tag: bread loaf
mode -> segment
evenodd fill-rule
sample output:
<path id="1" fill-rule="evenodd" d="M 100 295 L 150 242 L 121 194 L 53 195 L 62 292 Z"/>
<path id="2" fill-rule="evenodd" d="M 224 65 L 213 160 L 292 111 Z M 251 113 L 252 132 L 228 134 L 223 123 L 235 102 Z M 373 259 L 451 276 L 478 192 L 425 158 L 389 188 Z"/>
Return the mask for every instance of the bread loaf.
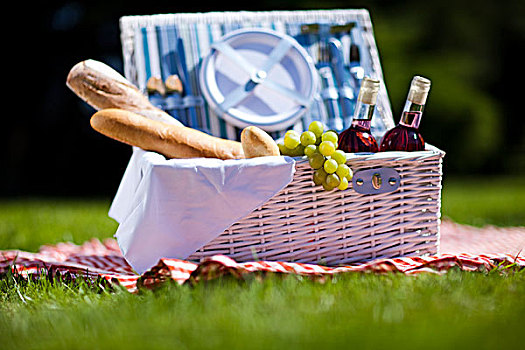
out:
<path id="1" fill-rule="evenodd" d="M 95 130 L 118 141 L 150 151 L 155 151 L 169 158 L 200 158 L 239 159 L 244 157 L 242 146 L 240 142 L 222 139 L 212 136 L 191 128 L 161 122 L 149 119 L 141 115 L 128 111 L 110 108 L 98 111 L 91 118 L 90 123 Z"/>
<path id="2" fill-rule="evenodd" d="M 150 119 L 156 120 L 171 124 L 182 125 L 181 123 L 165 112 L 151 104 L 147 97 L 142 93 L 134 85 L 112 68 L 101 62 L 94 60 L 86 60 L 76 64 L 70 71 L 67 77 L 66 84 L 74 93 L 90 105 L 97 110 L 112 108 L 116 108 L 141 114 Z"/>
<path id="3" fill-rule="evenodd" d="M 247 126 L 241 133 L 241 143 L 243 148 L 244 154 L 246 158 L 250 158 L 268 156 L 279 156 L 280 152 L 278 147 L 276 143 L 270 135 L 263 130 L 255 126 Z"/>

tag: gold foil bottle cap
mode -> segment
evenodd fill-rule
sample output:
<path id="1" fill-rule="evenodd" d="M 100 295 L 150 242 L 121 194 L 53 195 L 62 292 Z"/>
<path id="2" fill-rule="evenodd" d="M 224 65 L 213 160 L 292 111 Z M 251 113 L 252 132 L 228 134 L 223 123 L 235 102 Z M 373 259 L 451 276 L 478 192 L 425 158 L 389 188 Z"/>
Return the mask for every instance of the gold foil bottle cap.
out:
<path id="1" fill-rule="evenodd" d="M 408 96 L 408 100 L 413 103 L 420 105 L 425 105 L 431 85 L 431 81 L 429 79 L 419 76 L 415 76 L 412 80 Z"/>
<path id="2" fill-rule="evenodd" d="M 364 77 L 362 81 L 358 97 L 358 100 L 366 104 L 375 105 L 377 99 L 378 93 L 380 86 L 380 81 L 378 80 L 372 79 L 368 77 Z"/>

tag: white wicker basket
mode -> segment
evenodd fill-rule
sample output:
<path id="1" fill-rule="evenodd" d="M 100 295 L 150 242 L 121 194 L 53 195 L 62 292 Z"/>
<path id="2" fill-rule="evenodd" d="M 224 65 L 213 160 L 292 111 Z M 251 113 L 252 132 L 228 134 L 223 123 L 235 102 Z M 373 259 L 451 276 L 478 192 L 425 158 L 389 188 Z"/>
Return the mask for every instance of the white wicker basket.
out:
<path id="1" fill-rule="evenodd" d="M 327 192 L 312 183 L 312 171 L 305 160 L 297 159 L 296 170 L 293 181 L 279 193 L 239 222 L 233 224 L 218 237 L 191 255 L 188 259 L 198 261 L 216 254 L 224 254 L 238 261 L 248 261 L 256 259 L 319 263 L 330 265 L 344 264 L 384 257 L 435 254 L 439 252 L 439 234 L 443 151 L 427 144 L 427 150 L 419 152 L 382 152 L 374 154 L 351 154 L 347 162 L 354 172 L 354 181 L 348 190 Z M 122 41 L 126 77 L 139 86 L 145 85 L 144 79 L 140 80 L 137 67 L 141 60 L 136 57 L 134 33 L 142 26 L 203 24 L 208 25 L 214 21 L 223 22 L 227 19 L 259 21 L 265 19 L 270 22 L 289 20 L 329 20 L 339 24 L 350 18 L 362 21 L 368 33 L 369 52 L 373 65 L 373 75 L 382 80 L 382 76 L 368 12 L 364 10 L 327 10 L 323 11 L 305 11 L 242 13 L 179 14 L 125 17 L 121 19 Z M 369 191 L 365 193 L 357 193 L 355 180 L 367 169 L 374 169 L 380 172 L 384 169 L 396 174 L 396 186 L 387 191 Z M 379 112 L 388 129 L 394 126 L 386 89 L 383 85 L 379 101 Z M 382 178 L 384 184 L 390 179 Z"/>
<path id="2" fill-rule="evenodd" d="M 343 191 L 326 191 L 312 183 L 312 171 L 306 160 L 296 162 L 296 172 L 292 182 L 265 204 L 240 221 L 234 224 L 219 237 L 196 252 L 188 259 L 200 260 L 215 254 L 224 254 L 238 261 L 247 261 L 255 259 L 323 263 L 330 265 L 344 264 L 378 258 L 388 258 L 402 256 L 436 254 L 439 249 L 439 233 L 443 152 L 429 145 L 428 150 L 419 152 L 384 152 L 371 155 L 352 155 L 347 163 L 357 175 L 365 169 L 386 168 L 394 169 L 400 174 L 400 186 L 396 191 L 379 194 L 359 194 L 353 188 Z"/>

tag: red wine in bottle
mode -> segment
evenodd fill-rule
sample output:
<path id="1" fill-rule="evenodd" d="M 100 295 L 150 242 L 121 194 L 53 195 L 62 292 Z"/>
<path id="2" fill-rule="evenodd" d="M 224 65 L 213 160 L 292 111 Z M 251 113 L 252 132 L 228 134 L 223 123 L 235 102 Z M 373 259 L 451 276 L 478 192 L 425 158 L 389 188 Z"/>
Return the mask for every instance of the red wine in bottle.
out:
<path id="1" fill-rule="evenodd" d="M 378 152 L 378 145 L 376 140 L 370 130 L 371 120 L 374 112 L 380 84 L 379 80 L 376 80 L 366 77 L 362 81 L 358 97 L 352 122 L 349 128 L 339 134 L 339 148 L 345 152 L 349 153 L 368 152 Z"/>
<path id="2" fill-rule="evenodd" d="M 382 139 L 380 147 L 380 151 L 421 151 L 425 149 L 425 143 L 419 131 L 419 127 L 423 111 L 428 95 L 431 83 L 429 79 L 419 76 L 415 76 L 412 80 L 408 95 L 399 124 L 386 132 Z"/>

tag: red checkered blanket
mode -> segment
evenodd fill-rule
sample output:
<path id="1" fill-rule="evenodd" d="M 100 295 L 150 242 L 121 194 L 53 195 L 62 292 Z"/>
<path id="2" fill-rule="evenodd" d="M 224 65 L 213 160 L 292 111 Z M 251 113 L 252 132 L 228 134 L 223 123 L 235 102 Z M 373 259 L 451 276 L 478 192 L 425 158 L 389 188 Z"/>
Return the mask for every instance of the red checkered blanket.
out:
<path id="1" fill-rule="evenodd" d="M 79 245 L 64 243 L 42 246 L 38 253 L 33 253 L 16 250 L 0 251 L 0 275 L 9 271 L 22 276 L 67 274 L 74 277 L 81 277 L 93 280 L 101 278 L 110 282 L 119 284 L 131 292 L 136 292 L 141 288 L 153 288 L 171 280 L 180 284 L 193 283 L 226 275 L 242 278 L 249 276 L 255 272 L 263 272 L 304 275 L 317 277 L 343 273 L 360 272 L 384 273 L 391 272 L 403 273 L 408 275 L 422 273 L 443 273 L 453 267 L 466 271 L 489 270 L 508 267 L 513 265 L 520 269 L 525 268 L 525 257 L 508 254 L 444 254 L 426 257 L 410 257 L 387 259 L 380 259 L 360 264 L 337 267 L 329 267 L 311 264 L 284 262 L 256 261 L 240 263 L 221 255 L 214 256 L 200 263 L 196 263 L 175 259 L 160 259 L 156 265 L 142 275 L 136 274 L 123 257 L 115 240 L 111 239 L 101 241 L 94 239 Z"/>

